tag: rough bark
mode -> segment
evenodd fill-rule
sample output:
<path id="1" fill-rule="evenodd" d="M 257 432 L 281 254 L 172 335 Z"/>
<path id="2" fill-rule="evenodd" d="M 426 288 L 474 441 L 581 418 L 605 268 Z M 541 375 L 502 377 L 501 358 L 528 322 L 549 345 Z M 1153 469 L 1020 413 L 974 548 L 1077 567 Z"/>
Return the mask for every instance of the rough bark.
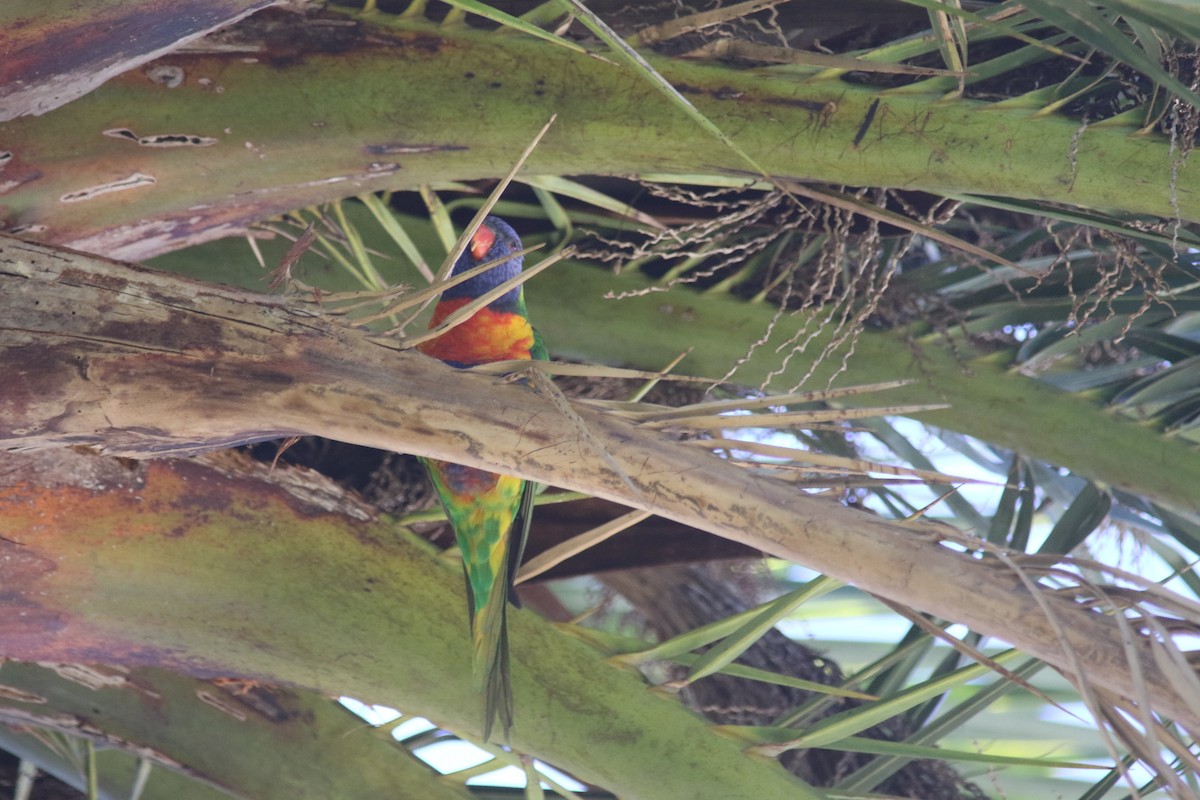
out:
<path id="1" fill-rule="evenodd" d="M 943 544 L 947 531 L 931 525 L 888 521 L 806 495 L 786 483 L 728 463 L 699 448 L 644 429 L 600 408 L 577 403 L 570 412 L 546 387 L 449 369 L 427 357 L 382 346 L 375 338 L 290 301 L 215 287 L 89 257 L 7 240 L 0 268 L 0 370 L 13 377 L 0 391 L 0 444 L 22 448 L 91 444 L 115 454 L 143 456 L 226 446 L 239 441 L 307 434 L 432 457 L 538 480 L 642 508 L 814 568 L 881 596 L 997 636 L 1081 679 L 1130 698 L 1140 697 L 1127 659 L 1136 656 L 1152 705 L 1185 725 L 1200 727 L 1200 717 L 1175 690 L 1156 641 L 1140 635 L 1129 645 L 1113 619 L 1041 588 L 1034 593 L 1020 575 L 996 559 L 977 560 Z"/>

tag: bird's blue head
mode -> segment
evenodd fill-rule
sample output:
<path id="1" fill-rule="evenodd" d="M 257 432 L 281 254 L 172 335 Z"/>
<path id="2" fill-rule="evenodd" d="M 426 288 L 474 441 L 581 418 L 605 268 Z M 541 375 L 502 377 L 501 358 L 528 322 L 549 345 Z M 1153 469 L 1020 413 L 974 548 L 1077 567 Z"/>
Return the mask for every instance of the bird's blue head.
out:
<path id="1" fill-rule="evenodd" d="M 456 262 L 452 275 L 456 275 L 487 262 L 505 257 L 522 249 L 520 238 L 510 225 L 498 217 L 488 215 L 479 226 L 467 248 Z M 517 276 L 522 270 L 524 256 L 518 255 L 507 259 L 493 268 L 445 291 L 442 299 L 474 298 Z M 521 290 L 519 286 L 492 302 L 490 306 L 512 306 L 519 301 Z"/>

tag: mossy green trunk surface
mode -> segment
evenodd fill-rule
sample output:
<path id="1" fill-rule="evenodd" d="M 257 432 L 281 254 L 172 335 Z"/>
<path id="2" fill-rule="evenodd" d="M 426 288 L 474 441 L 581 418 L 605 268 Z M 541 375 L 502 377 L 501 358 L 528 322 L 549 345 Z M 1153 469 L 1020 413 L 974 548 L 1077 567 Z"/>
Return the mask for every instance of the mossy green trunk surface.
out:
<path id="1" fill-rule="evenodd" d="M 401 19 L 390 25 L 309 19 L 251 51 L 217 55 L 173 54 L 108 82 L 100 89 L 49 114 L 0 124 L 0 145 L 12 155 L 2 173 L 7 225 L 47 241 L 121 257 L 144 257 L 231 232 L 271 214 L 361 192 L 503 175 L 551 114 L 559 119 L 527 163 L 527 174 L 723 173 L 753 177 L 750 166 L 629 69 L 530 37 Z M 772 176 L 838 184 L 897 187 L 943 194 L 991 195 L 1200 220 L 1200 196 L 1196 176 L 1160 136 L 1131 137 L 1132 129 L 1113 124 L 1088 127 L 1058 116 L 1035 117 L 1026 105 L 986 103 L 853 85 L 837 79 L 804 79 L 775 72 L 674 60 L 655 64 L 677 89 Z"/>

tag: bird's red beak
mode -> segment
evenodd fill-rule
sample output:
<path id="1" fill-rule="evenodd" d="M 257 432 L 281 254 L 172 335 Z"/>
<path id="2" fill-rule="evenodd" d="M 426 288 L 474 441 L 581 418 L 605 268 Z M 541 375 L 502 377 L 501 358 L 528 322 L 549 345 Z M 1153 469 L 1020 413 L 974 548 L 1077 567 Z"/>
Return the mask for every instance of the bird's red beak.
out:
<path id="1" fill-rule="evenodd" d="M 495 240 L 495 233 L 485 225 L 481 225 L 476 231 L 472 239 L 470 247 L 470 251 L 475 261 L 480 262 L 484 261 L 487 254 L 493 245 Z"/>

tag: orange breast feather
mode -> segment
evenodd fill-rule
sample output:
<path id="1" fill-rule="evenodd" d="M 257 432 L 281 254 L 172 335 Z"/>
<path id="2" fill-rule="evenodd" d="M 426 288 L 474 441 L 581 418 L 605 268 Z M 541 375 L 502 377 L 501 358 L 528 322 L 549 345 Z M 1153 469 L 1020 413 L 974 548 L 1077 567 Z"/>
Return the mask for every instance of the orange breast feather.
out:
<path id="1" fill-rule="evenodd" d="M 529 359 L 533 341 L 533 331 L 527 319 L 522 315 L 483 308 L 470 319 L 437 338 L 420 345 L 419 349 L 426 354 L 443 361 L 465 366 L 508 360 Z M 444 301 L 437 305 L 430 326 L 436 326 L 451 313 L 470 301 L 464 298 Z"/>

